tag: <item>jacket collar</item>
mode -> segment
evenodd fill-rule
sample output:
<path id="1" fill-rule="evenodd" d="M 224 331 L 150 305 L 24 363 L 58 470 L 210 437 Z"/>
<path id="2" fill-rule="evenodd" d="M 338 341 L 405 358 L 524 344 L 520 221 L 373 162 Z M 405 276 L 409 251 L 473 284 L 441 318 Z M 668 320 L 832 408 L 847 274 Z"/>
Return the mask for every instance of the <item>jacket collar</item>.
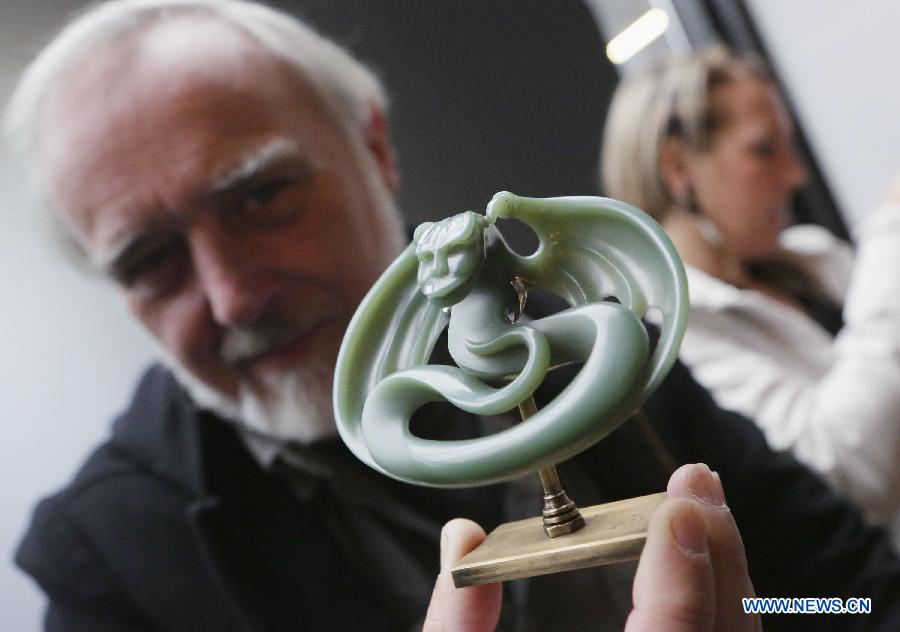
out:
<path id="1" fill-rule="evenodd" d="M 243 447 L 234 426 L 209 412 L 199 410 L 188 394 L 171 372 L 159 365 L 154 365 L 142 376 L 129 408 L 113 423 L 112 444 L 149 469 L 154 475 L 187 489 L 195 497 L 226 493 L 236 480 L 241 480 L 247 474 L 258 473 L 259 467 Z"/>

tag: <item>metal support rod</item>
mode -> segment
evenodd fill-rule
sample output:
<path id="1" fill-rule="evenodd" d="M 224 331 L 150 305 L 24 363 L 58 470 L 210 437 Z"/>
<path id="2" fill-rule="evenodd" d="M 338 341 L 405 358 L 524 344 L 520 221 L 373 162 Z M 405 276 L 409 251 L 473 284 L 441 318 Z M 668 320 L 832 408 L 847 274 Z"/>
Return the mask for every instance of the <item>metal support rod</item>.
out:
<path id="1" fill-rule="evenodd" d="M 585 525 L 585 521 L 574 502 L 569 499 L 561 486 L 555 465 L 538 471 L 544 491 L 543 500 L 543 527 L 547 536 L 551 538 L 575 532 Z M 527 294 L 525 282 L 519 277 L 513 277 L 511 284 L 516 294 L 517 300 L 514 311 L 510 316 L 510 322 L 516 322 L 524 311 Z M 538 412 L 533 398 L 529 396 L 519 404 L 519 411 L 523 422 Z"/>
<path id="2" fill-rule="evenodd" d="M 574 502 L 569 499 L 561 486 L 555 465 L 538 471 L 544 491 L 542 513 L 544 530 L 547 536 L 551 538 L 575 532 L 585 526 L 585 522 Z M 533 397 L 530 396 L 519 405 L 519 410 L 523 421 L 535 414 L 537 410 Z"/>

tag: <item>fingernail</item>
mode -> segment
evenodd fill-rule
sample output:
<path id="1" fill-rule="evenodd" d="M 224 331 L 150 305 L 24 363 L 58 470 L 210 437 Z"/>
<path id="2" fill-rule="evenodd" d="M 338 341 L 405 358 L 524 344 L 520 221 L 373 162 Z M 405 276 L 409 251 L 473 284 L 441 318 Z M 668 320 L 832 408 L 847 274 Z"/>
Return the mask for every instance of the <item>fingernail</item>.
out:
<path id="1" fill-rule="evenodd" d="M 441 531 L 440 542 L 440 567 L 441 571 L 445 570 L 446 563 L 446 559 L 449 552 L 449 538 L 447 533 L 446 526 L 444 526 Z"/>
<path id="2" fill-rule="evenodd" d="M 725 497 L 724 491 L 720 476 L 717 471 L 712 471 L 711 473 L 713 477 L 717 487 L 719 495 L 723 499 L 723 503 L 727 504 Z"/>
<path id="3" fill-rule="evenodd" d="M 688 487 L 691 494 L 699 501 L 708 505 L 716 507 L 725 507 L 725 500 L 724 495 L 720 481 L 717 482 L 709 468 L 704 463 L 694 465 L 689 475 L 688 482 Z"/>
<path id="4" fill-rule="evenodd" d="M 698 511 L 691 507 L 684 507 L 673 518 L 671 524 L 672 533 L 677 546 L 685 557 L 694 557 L 708 555 L 709 551 L 707 532 L 704 520 Z"/>

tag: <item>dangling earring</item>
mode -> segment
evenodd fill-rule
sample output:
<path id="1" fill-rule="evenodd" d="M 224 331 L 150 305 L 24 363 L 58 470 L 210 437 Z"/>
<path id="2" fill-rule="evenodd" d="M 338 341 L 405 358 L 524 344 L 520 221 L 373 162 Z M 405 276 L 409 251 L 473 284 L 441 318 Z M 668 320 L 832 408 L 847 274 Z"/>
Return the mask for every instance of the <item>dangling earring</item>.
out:
<path id="1" fill-rule="evenodd" d="M 698 229 L 702 237 L 711 245 L 720 246 L 723 242 L 723 237 L 721 232 L 711 219 L 704 215 L 699 218 Z"/>
<path id="2" fill-rule="evenodd" d="M 679 207 L 683 209 L 692 215 L 696 216 L 698 221 L 698 229 L 700 234 L 706 242 L 712 245 L 721 245 L 723 242 L 723 237 L 721 232 L 715 224 L 702 210 L 696 200 L 692 187 L 689 184 L 686 191 L 677 202 Z"/>

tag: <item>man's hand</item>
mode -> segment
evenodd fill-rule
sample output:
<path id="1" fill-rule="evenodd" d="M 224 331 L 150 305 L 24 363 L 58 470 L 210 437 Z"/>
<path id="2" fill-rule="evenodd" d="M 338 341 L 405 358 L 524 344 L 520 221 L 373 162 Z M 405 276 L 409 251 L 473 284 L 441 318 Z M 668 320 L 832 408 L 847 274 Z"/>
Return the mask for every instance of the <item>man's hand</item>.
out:
<path id="1" fill-rule="evenodd" d="M 450 570 L 459 560 L 478 545 L 485 537 L 485 531 L 473 521 L 462 519 L 453 519 L 444 526 L 441 536 L 441 570 L 435 585 L 422 632 L 490 632 L 496 627 L 499 617 L 502 595 L 502 585 L 498 583 L 467 587 L 458 589 L 454 585 Z"/>
<path id="2" fill-rule="evenodd" d="M 755 596 L 749 576 L 743 544 L 734 519 L 727 506 L 719 477 L 702 464 L 681 466 L 671 477 L 667 489 L 668 498 L 655 510 L 648 527 L 648 540 L 642 553 L 633 587 L 633 608 L 626 626 L 626 632 L 645 632 L 663 630 L 674 632 L 727 631 L 739 632 L 761 630 L 759 617 L 743 614 L 741 598 Z"/>
<path id="3" fill-rule="evenodd" d="M 648 526 L 648 538 L 640 560 L 633 588 L 634 607 L 626 626 L 626 632 L 697 632 L 714 631 L 745 632 L 762 630 L 758 616 L 744 615 L 740 598 L 754 596 L 740 534 L 726 503 L 719 478 L 704 465 L 683 465 L 672 475 L 667 489 L 668 497 L 655 511 Z M 484 539 L 484 531 L 471 521 L 456 519 L 444 527 L 441 545 L 441 573 L 438 577 L 423 632 L 479 632 L 493 630 L 499 617 L 501 591 L 499 583 L 454 589 L 449 569 Z"/>

